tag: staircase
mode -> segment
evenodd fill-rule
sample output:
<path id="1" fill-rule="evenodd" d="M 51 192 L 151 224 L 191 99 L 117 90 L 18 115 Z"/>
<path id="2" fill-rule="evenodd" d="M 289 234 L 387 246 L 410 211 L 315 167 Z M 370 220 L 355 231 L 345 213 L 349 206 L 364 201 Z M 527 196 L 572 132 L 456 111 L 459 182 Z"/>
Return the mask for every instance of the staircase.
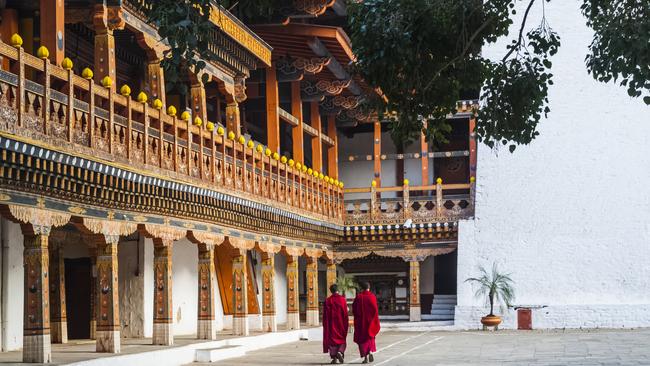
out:
<path id="1" fill-rule="evenodd" d="M 454 320 L 454 316 L 455 308 L 457 301 L 456 295 L 443 295 L 435 294 L 433 300 L 431 310 L 431 315 L 426 317 L 427 319 L 444 321 Z"/>

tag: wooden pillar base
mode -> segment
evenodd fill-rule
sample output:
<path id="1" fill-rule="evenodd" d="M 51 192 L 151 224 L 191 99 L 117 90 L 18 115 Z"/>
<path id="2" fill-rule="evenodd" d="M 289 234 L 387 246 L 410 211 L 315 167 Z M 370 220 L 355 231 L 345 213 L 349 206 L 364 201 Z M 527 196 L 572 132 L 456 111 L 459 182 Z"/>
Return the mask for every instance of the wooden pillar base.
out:
<path id="1" fill-rule="evenodd" d="M 300 329 L 300 318 L 299 313 L 288 313 L 287 316 L 287 329 L 290 330 L 296 330 Z"/>
<path id="2" fill-rule="evenodd" d="M 96 338 L 96 320 L 91 320 L 89 325 L 90 327 L 90 338 L 91 340 L 95 340 Z"/>
<path id="3" fill-rule="evenodd" d="M 59 322 L 53 320 L 50 325 L 51 327 L 51 343 L 67 343 L 68 341 L 67 325 L 67 321 L 63 321 Z"/>
<path id="4" fill-rule="evenodd" d="M 207 320 L 199 319 L 197 325 L 197 339 L 213 340 L 217 340 L 217 327 L 216 320 L 212 319 Z"/>
<path id="5" fill-rule="evenodd" d="M 277 332 L 277 319 L 276 315 L 263 315 L 262 322 L 262 330 L 266 332 Z"/>
<path id="6" fill-rule="evenodd" d="M 412 322 L 416 322 L 421 321 L 421 309 L 420 305 L 415 306 L 411 305 L 409 309 L 409 321 Z"/>
<path id="7" fill-rule="evenodd" d="M 120 353 L 120 330 L 108 331 L 104 330 L 100 330 L 96 332 L 96 352 L 111 353 Z"/>
<path id="8" fill-rule="evenodd" d="M 23 363 L 51 363 L 51 339 L 50 334 L 43 334 L 39 335 L 23 335 Z"/>
<path id="9" fill-rule="evenodd" d="M 152 345 L 164 345 L 169 346 L 173 345 L 173 329 L 172 324 L 166 323 L 153 323 L 153 330 Z"/>
<path id="10" fill-rule="evenodd" d="M 246 316 L 241 317 L 237 316 L 236 316 L 234 317 L 233 318 L 233 335 L 240 336 L 248 336 L 249 334 L 249 326 L 248 317 Z"/>
<path id="11" fill-rule="evenodd" d="M 308 326 L 319 326 L 319 311 L 317 310 L 307 310 L 306 313 L 306 321 Z"/>

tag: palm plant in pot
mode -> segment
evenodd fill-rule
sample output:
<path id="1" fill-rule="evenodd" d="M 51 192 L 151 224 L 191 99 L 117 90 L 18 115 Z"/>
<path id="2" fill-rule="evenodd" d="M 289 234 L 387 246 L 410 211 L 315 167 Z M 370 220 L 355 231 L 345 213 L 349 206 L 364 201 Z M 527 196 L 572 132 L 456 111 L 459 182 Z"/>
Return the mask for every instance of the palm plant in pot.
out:
<path id="1" fill-rule="evenodd" d="M 478 266 L 480 277 L 470 277 L 464 281 L 479 285 L 475 293 L 475 297 L 485 297 L 487 294 L 486 302 L 490 307 L 490 313 L 480 319 L 484 327 L 493 326 L 497 329 L 502 319 L 498 316 L 494 315 L 494 307 L 495 303 L 499 303 L 503 305 L 509 306 L 514 299 L 513 281 L 509 274 L 504 274 L 499 271 L 496 263 L 494 262 L 490 273 L 482 266 Z"/>

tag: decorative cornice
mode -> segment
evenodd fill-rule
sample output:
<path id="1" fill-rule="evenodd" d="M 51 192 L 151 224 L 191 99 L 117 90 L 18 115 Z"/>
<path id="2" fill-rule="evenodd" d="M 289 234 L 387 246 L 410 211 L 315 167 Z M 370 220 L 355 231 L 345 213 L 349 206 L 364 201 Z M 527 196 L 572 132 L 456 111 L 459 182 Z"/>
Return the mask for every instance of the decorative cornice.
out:
<path id="1" fill-rule="evenodd" d="M 65 225 L 70 221 L 71 215 L 66 213 L 54 212 L 40 208 L 12 205 L 8 205 L 10 211 L 13 217 L 19 221 L 31 224 L 35 235 L 49 235 L 51 228 Z"/>

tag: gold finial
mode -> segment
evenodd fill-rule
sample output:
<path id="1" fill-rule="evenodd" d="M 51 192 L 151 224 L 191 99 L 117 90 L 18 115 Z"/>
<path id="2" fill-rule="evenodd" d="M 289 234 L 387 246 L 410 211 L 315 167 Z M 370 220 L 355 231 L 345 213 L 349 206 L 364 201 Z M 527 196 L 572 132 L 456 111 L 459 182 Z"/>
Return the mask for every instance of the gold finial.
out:
<path id="1" fill-rule="evenodd" d="M 161 100 L 157 98 L 152 102 L 152 106 L 156 109 L 160 110 L 163 106 L 163 104 Z"/>
<path id="2" fill-rule="evenodd" d="M 23 43 L 23 39 L 22 38 L 19 34 L 16 33 L 12 35 L 10 39 L 11 45 L 15 47 L 15 48 L 19 48 L 21 47 Z"/>
<path id="3" fill-rule="evenodd" d="M 104 86 L 106 88 L 110 88 L 112 85 L 112 80 L 109 76 L 105 76 L 101 81 L 102 86 Z"/>
<path id="4" fill-rule="evenodd" d="M 37 50 L 37 57 L 41 58 L 42 59 L 47 59 L 49 56 L 49 50 L 44 46 L 40 46 Z"/>
<path id="5" fill-rule="evenodd" d="M 120 89 L 120 94 L 124 96 L 129 96 L 131 93 L 131 89 L 128 85 L 124 84 Z"/>
<path id="6" fill-rule="evenodd" d="M 145 92 L 140 92 L 137 97 L 137 101 L 141 103 L 146 103 L 148 99 L 148 97 Z"/>
<path id="7" fill-rule="evenodd" d="M 219 136 L 223 136 L 225 132 L 224 128 L 221 126 L 220 125 L 217 129 L 217 133 Z"/>
<path id="8" fill-rule="evenodd" d="M 206 124 L 206 129 L 211 132 L 214 130 L 214 123 L 210 121 L 209 120 Z"/>
<path id="9" fill-rule="evenodd" d="M 197 116 L 197 117 L 194 118 L 193 123 L 195 126 L 199 126 L 200 127 L 203 123 L 203 122 L 201 118 Z"/>
<path id="10" fill-rule="evenodd" d="M 172 105 L 167 108 L 167 114 L 170 116 L 176 116 L 177 112 L 177 109 Z"/>
<path id="11" fill-rule="evenodd" d="M 73 66 L 73 63 L 71 59 L 67 57 L 66 57 L 62 60 L 61 65 L 61 67 L 66 70 L 71 70 Z"/>
<path id="12" fill-rule="evenodd" d="M 181 113 L 181 119 L 185 121 L 189 121 L 190 117 L 190 113 L 187 111 L 185 111 Z"/>
<path id="13" fill-rule="evenodd" d="M 83 69 L 82 72 L 81 76 L 85 79 L 89 80 L 92 79 L 94 74 L 93 74 L 92 70 L 86 67 L 86 68 Z"/>

